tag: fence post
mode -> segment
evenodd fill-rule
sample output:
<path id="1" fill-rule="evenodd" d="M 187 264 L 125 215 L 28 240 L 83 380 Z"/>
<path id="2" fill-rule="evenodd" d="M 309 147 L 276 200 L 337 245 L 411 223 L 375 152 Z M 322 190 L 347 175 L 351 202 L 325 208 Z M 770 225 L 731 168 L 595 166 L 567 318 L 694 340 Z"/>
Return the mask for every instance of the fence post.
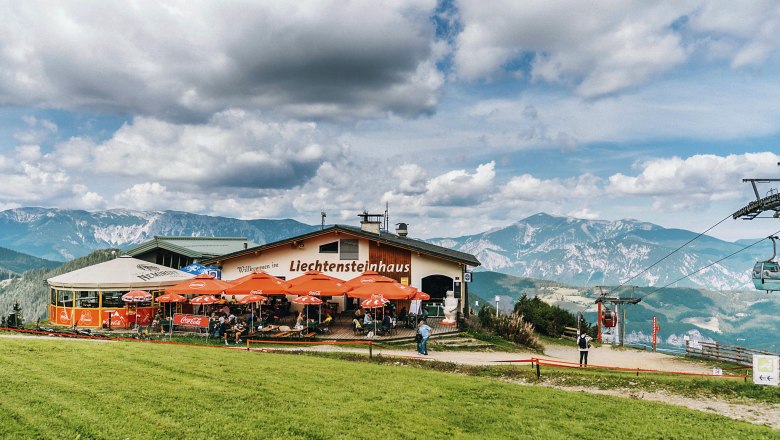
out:
<path id="1" fill-rule="evenodd" d="M 373 343 L 372 341 L 368 341 L 369 349 L 369 359 L 372 359 L 372 351 Z"/>
<path id="2" fill-rule="evenodd" d="M 536 363 L 536 372 L 537 380 L 540 380 L 540 365 L 538 361 Z"/>

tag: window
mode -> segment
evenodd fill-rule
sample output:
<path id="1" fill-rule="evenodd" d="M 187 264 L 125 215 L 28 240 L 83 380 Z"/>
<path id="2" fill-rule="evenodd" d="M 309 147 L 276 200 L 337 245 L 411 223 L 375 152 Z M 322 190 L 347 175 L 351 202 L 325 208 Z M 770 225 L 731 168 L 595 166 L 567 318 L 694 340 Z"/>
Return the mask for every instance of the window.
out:
<path id="1" fill-rule="evenodd" d="M 110 307 L 114 308 L 119 307 L 124 307 L 125 305 L 121 298 L 124 292 L 114 291 L 102 291 L 103 299 L 103 304 L 102 302 L 103 307 Z"/>
<path id="2" fill-rule="evenodd" d="M 72 297 L 73 291 L 58 290 L 58 301 L 57 305 L 61 307 L 73 307 Z"/>
<path id="3" fill-rule="evenodd" d="M 341 239 L 340 242 L 340 260 L 356 260 L 359 258 L 358 254 L 359 248 L 357 239 Z"/>
<path id="4" fill-rule="evenodd" d="M 98 291 L 78 291 L 74 292 L 76 299 L 76 307 L 89 308 L 98 308 Z"/>
<path id="5" fill-rule="evenodd" d="M 335 241 L 330 243 L 324 244 L 319 247 L 319 253 L 338 253 L 338 241 Z"/>

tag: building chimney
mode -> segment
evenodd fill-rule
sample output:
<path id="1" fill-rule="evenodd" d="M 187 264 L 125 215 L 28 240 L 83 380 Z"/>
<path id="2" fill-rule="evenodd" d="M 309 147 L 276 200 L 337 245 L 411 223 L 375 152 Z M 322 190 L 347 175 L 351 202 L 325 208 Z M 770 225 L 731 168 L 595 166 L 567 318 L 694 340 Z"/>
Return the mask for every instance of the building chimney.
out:
<path id="1" fill-rule="evenodd" d="M 408 225 L 405 223 L 397 223 L 396 234 L 400 237 L 407 237 L 408 233 Z"/>
<path id="2" fill-rule="evenodd" d="M 360 223 L 362 231 L 367 232 L 378 235 L 380 235 L 381 228 L 383 215 L 379 214 L 369 214 L 366 210 L 361 214 L 357 215 L 362 218 Z"/>

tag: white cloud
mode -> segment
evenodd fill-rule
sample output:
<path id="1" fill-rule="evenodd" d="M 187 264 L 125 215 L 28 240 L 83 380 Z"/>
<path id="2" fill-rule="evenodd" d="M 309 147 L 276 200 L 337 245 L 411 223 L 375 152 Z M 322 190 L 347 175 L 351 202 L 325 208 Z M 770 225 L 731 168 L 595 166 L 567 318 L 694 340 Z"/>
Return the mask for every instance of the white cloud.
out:
<path id="1" fill-rule="evenodd" d="M 590 97 L 612 93 L 642 83 L 686 61 L 688 55 L 679 35 L 671 28 L 674 22 L 692 10 L 693 3 L 686 1 L 661 4 L 638 1 L 618 2 L 583 2 L 579 1 L 535 2 L 530 3 L 507 0 L 493 3 L 488 7 L 481 1 L 465 1 L 458 3 L 464 28 L 458 38 L 455 64 L 458 74 L 465 79 L 488 78 L 504 69 L 506 63 L 525 57 L 532 78 L 552 83 L 572 84 L 580 95 Z"/>
<path id="2" fill-rule="evenodd" d="M 227 108 L 264 109 L 293 116 L 324 118 L 384 117 L 387 113 L 410 115 L 433 112 L 443 80 L 435 65 L 440 51 L 434 47 L 434 28 L 428 19 L 436 5 L 433 0 L 402 0 L 377 6 L 368 2 L 315 1 L 211 2 L 144 3 L 142 8 L 130 3 L 111 3 L 33 1 L 4 3 L 0 10 L 6 24 L 0 32 L 0 99 L 8 104 L 140 114 L 168 120 L 200 120 Z"/>
<path id="3" fill-rule="evenodd" d="M 742 178 L 770 176 L 776 174 L 779 155 L 766 152 L 736 155 L 720 156 L 708 154 L 696 155 L 684 159 L 677 157 L 651 159 L 634 165 L 640 172 L 635 176 L 629 176 L 622 173 L 617 173 L 609 177 L 609 182 L 605 189 L 606 193 L 614 197 L 652 197 L 654 208 L 674 211 L 699 208 L 716 201 L 745 199 L 748 187 L 740 182 Z"/>
<path id="4" fill-rule="evenodd" d="M 276 122 L 239 110 L 226 110 L 213 116 L 207 124 L 177 124 L 150 118 L 138 117 L 115 132 L 111 138 L 97 145 L 88 139 L 73 138 L 57 146 L 52 156 L 63 166 L 75 169 L 87 167 L 95 174 L 118 175 L 162 181 L 169 185 L 194 185 L 201 188 L 235 188 L 239 189 L 289 188 L 304 183 L 314 175 L 323 162 L 338 159 L 342 149 L 318 129 L 316 124 L 296 121 Z"/>
<path id="5" fill-rule="evenodd" d="M 772 0 L 744 2 L 716 1 L 703 2 L 691 16 L 689 22 L 690 28 L 703 36 L 702 45 L 716 58 L 725 58 L 730 60 L 732 67 L 739 68 L 759 65 L 764 62 L 780 48 L 780 5 Z"/>

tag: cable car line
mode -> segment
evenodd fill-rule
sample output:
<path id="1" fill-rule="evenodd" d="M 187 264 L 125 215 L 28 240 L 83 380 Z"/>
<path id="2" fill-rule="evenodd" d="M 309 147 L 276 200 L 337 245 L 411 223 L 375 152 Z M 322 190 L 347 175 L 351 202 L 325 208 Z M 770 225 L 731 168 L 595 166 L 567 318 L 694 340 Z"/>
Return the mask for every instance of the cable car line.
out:
<path id="1" fill-rule="evenodd" d="M 652 291 L 639 298 L 644 299 L 645 297 L 664 289 L 684 279 L 689 277 L 710 267 L 716 264 L 733 256 L 746 250 L 767 239 L 768 238 L 763 238 L 728 255 L 694 271 L 683 276 L 674 281 Z M 772 236 L 780 234 L 780 230 L 779 230 L 772 234 Z"/>
<path id="2" fill-rule="evenodd" d="M 729 215 L 688 241 L 666 255 L 657 261 L 623 282 L 612 290 L 613 291 L 617 290 L 636 278 L 651 269 L 655 266 L 662 262 L 695 240 L 699 238 L 722 223 L 733 216 L 730 213 Z"/>

